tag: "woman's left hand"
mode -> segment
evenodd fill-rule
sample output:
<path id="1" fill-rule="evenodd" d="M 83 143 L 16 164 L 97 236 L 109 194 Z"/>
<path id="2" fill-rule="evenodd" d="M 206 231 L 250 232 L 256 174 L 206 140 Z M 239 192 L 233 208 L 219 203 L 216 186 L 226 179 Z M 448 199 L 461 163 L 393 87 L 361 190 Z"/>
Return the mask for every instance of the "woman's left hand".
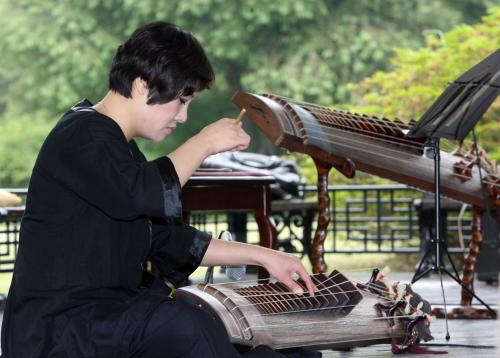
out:
<path id="1" fill-rule="evenodd" d="M 317 289 L 299 258 L 292 254 L 282 252 L 259 246 L 242 243 L 238 242 L 213 239 L 210 244 L 202 260 L 202 265 L 207 266 L 223 265 L 236 266 L 246 264 L 263 266 L 271 275 L 284 284 L 293 292 L 298 293 L 303 293 L 303 288 L 292 278 L 297 274 L 304 282 L 309 293 L 313 296 Z"/>
<path id="2" fill-rule="evenodd" d="M 292 254 L 282 252 L 273 250 L 266 250 L 261 257 L 261 264 L 271 275 L 284 284 L 289 287 L 292 292 L 297 293 L 303 293 L 303 288 L 291 277 L 298 275 L 304 282 L 310 295 L 313 296 L 317 289 L 302 263 L 298 257 Z"/>

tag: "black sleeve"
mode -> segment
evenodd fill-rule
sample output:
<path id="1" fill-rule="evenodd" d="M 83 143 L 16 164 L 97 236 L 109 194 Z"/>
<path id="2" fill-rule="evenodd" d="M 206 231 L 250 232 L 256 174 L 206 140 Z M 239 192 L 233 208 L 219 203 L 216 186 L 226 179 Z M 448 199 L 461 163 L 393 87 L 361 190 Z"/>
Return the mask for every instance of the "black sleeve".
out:
<path id="1" fill-rule="evenodd" d="M 211 236 L 190 226 L 183 224 L 176 220 L 172 223 L 167 223 L 162 219 L 154 219 L 152 223 L 152 242 L 149 257 L 149 259 L 153 264 L 162 274 L 166 278 L 175 285 L 186 280 L 189 276 L 200 264 L 211 240 Z"/>
<path id="2" fill-rule="evenodd" d="M 124 220 L 131 219 L 141 216 L 181 216 L 180 194 L 181 190 L 178 178 L 172 163 L 166 156 L 149 162 L 139 162 L 134 159 L 127 144 L 119 141 L 109 141 L 92 141 L 78 147 L 59 151 L 52 151 L 52 156 L 43 162 L 47 167 L 41 166 L 46 173 L 70 190 L 111 217 Z"/>

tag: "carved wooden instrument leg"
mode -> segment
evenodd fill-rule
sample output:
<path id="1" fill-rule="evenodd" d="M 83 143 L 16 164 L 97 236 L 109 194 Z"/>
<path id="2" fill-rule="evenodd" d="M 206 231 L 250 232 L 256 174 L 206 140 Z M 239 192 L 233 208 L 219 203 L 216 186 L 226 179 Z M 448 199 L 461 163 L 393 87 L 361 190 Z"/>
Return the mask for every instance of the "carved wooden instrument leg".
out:
<path id="1" fill-rule="evenodd" d="M 472 239 L 469 248 L 469 252 L 464 262 L 464 267 L 462 281 L 465 287 L 466 287 L 473 292 L 473 283 L 477 260 L 483 240 L 482 223 L 482 218 L 483 210 L 475 205 L 473 208 L 472 231 Z M 471 306 L 472 297 L 466 290 L 462 289 L 461 296 L 461 306 Z"/>
<path id="2" fill-rule="evenodd" d="M 318 202 L 318 223 L 313 242 L 311 256 L 311 261 L 314 273 L 322 273 L 326 271 L 327 267 L 324 261 L 324 244 L 327 234 L 327 228 L 330 221 L 330 211 L 329 209 L 330 201 L 328 193 L 328 175 L 331 169 L 331 165 L 317 159 L 313 158 L 318 174 L 317 188 Z"/>

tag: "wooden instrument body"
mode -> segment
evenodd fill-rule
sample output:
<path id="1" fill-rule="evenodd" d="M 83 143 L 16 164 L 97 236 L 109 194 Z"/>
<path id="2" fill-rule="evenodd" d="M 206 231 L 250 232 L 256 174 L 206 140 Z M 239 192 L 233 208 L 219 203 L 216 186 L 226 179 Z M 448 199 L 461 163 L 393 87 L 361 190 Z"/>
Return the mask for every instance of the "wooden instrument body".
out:
<path id="1" fill-rule="evenodd" d="M 316 349 L 339 349 L 383 343 L 389 343 L 393 337 L 401 340 L 404 336 L 404 326 L 396 319 L 395 327 L 389 328 L 387 319 L 379 317 L 374 306 L 378 300 L 365 292 L 361 301 L 347 316 L 339 316 L 329 311 L 309 311 L 277 314 L 263 314 L 257 310 L 255 305 L 236 291 L 240 288 L 245 287 L 241 282 L 221 285 L 204 285 L 184 287 L 177 290 L 175 297 L 192 303 L 206 309 L 227 331 L 231 341 L 236 344 L 254 347 L 260 345 L 266 345 L 274 349 L 281 349 L 301 347 Z"/>
<path id="2" fill-rule="evenodd" d="M 312 248 L 311 257 L 314 272 L 323 272 L 327 269 L 323 256 L 326 231 L 329 220 L 329 197 L 327 191 L 328 174 L 332 165 L 347 177 L 352 178 L 357 170 L 396 181 L 429 192 L 435 192 L 435 180 L 434 159 L 424 156 L 424 139 L 405 138 L 405 134 L 411 127 L 400 121 L 395 121 L 335 110 L 311 104 L 302 104 L 274 95 L 260 95 L 238 92 L 233 96 L 233 102 L 241 108 L 245 108 L 248 116 L 263 132 L 276 145 L 294 152 L 299 152 L 310 155 L 314 159 L 318 172 L 318 224 Z M 483 170 L 483 183 L 473 155 L 471 160 L 461 156 L 440 151 L 440 189 L 441 195 L 472 205 L 474 209 L 474 222 L 477 222 L 482 212 L 489 207 L 496 219 L 500 221 L 500 180 L 494 171 Z M 469 252 L 464 264 L 463 283 L 471 290 L 479 250 L 483 239 L 480 225 L 475 225 Z M 463 289 L 461 305 L 471 306 L 472 296 Z M 483 185 L 487 196 L 486 201 L 483 195 Z"/>
<path id="3" fill-rule="evenodd" d="M 276 96 L 269 97 L 237 92 L 233 98 L 234 103 L 247 110 L 247 115 L 266 135 L 276 145 L 292 151 L 304 153 L 331 164 L 351 178 L 355 169 L 371 174 L 390 179 L 426 191 L 433 192 L 435 183 L 434 170 L 434 161 L 423 154 L 423 141 L 419 139 L 406 139 L 402 131 L 410 128 L 400 122 L 396 124 L 386 120 L 339 111 L 312 105 L 303 106 L 286 101 Z M 471 177 L 466 180 L 454 171 L 454 165 L 463 158 L 441 151 L 441 192 L 444 196 L 480 207 L 484 207 L 479 174 L 477 167 L 472 168 Z M 337 125 L 330 126 L 331 118 L 335 118 Z M 355 168 L 349 168 L 349 161 L 353 161 Z"/>

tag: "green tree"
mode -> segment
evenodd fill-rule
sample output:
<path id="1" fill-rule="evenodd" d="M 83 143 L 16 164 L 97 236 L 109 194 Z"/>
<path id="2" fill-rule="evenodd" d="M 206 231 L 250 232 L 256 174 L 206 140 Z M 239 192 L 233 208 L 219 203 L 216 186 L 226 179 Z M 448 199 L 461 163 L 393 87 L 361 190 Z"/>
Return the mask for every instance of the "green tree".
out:
<path id="1" fill-rule="evenodd" d="M 96 101 L 106 92 L 108 67 L 117 46 L 139 25 L 152 20 L 172 21 L 192 31 L 204 45 L 215 66 L 218 78 L 211 92 L 202 94 L 191 110 L 189 124 L 179 127 L 175 136 L 158 145 L 140 143 L 150 156 L 168 152 L 209 122 L 221 116 L 233 116 L 237 113 L 229 98 L 236 89 L 243 89 L 255 92 L 269 91 L 324 104 L 347 101 L 350 95 L 346 88 L 347 82 L 355 82 L 379 69 L 388 68 L 387 58 L 394 45 L 416 47 L 422 43 L 423 31 L 436 29 L 444 31 L 463 21 L 474 22 L 486 9 L 487 0 L 433 1 L 361 0 L 357 1 L 303 0 L 264 1 L 260 0 L 187 0 L 180 2 L 167 1 L 89 0 L 85 1 L 67 0 L 48 2 L 25 0 L 3 0 L 0 4 L 0 54 L 0 122 L 17 121 L 19 116 L 44 113 L 40 120 L 52 123 L 71 105 L 83 97 Z M 269 152 L 276 149 L 246 122 L 255 139 L 253 150 Z M 9 153 L 0 153 L 0 160 L 8 160 Z M 26 155 L 36 156 L 35 152 Z"/>
<path id="2" fill-rule="evenodd" d="M 423 32 L 433 30 L 444 31 L 461 22 L 479 20 L 479 14 L 484 14 L 487 1 L 474 0 L 448 1 L 429 1 L 365 0 L 353 1 L 302 0 L 266 1 L 192 0 L 180 2 L 144 0 L 139 2 L 111 0 L 36 2 L 29 0 L 6 0 L 0 3 L 1 14 L 9 14 L 0 19 L 1 52 L 0 73 L 10 80 L 9 90 L 3 101 L 24 111 L 44 109 L 56 116 L 84 95 L 95 101 L 105 92 L 108 65 L 117 46 L 134 28 L 145 22 L 159 19 L 172 21 L 194 32 L 206 48 L 220 76 L 220 93 L 226 95 L 241 88 L 257 91 L 275 91 L 294 98 L 310 100 L 320 103 L 344 102 L 348 95 L 345 85 L 349 82 L 356 82 L 376 70 L 388 68 L 388 56 L 396 45 L 414 48 L 423 43 Z M 221 106 L 222 99 L 213 106 Z"/>
<path id="3" fill-rule="evenodd" d="M 31 174 L 32 169 L 36 158 L 36 154 L 40 149 L 44 139 L 52 126 L 50 123 L 45 120 L 46 114 L 40 113 L 32 113 L 28 115 L 16 116 L 15 120 L 0 121 L 0 187 L 27 187 Z"/>
<path id="4" fill-rule="evenodd" d="M 394 46 L 417 48 L 424 44 L 425 33 L 431 31 L 445 31 L 465 21 L 478 21 L 487 9 L 483 1 L 387 1 L 359 0 L 357 1 L 325 1 L 322 15 L 315 17 L 315 24 L 302 34 L 299 45 L 280 51 L 273 51 L 258 57 L 254 67 L 244 75 L 243 82 L 249 87 L 281 93 L 289 97 L 325 105 L 331 103 L 347 103 L 351 96 L 346 85 L 351 82 L 355 83 L 377 70 L 387 70 L 390 66 L 389 59 L 392 54 Z M 464 7 L 471 11 L 466 14 Z M 272 66 L 265 65 L 269 62 Z"/>
<path id="5" fill-rule="evenodd" d="M 500 6 L 491 9 L 478 25 L 462 25 L 437 37 L 431 34 L 427 38 L 427 45 L 421 49 L 400 48 L 395 50 L 395 54 L 391 61 L 392 70 L 388 71 L 379 71 L 357 84 L 350 85 L 355 104 L 339 104 L 332 106 L 354 112 L 390 118 L 399 118 L 405 121 L 420 118 L 446 87 L 448 83 L 490 54 L 500 48 Z M 500 133 L 499 129 L 500 107 L 500 100 L 498 97 L 476 126 L 480 145 L 486 148 L 490 156 L 496 160 L 500 160 Z M 316 174 L 313 162 L 302 156 L 294 156 L 301 162 L 309 182 L 315 182 Z M 355 182 L 384 182 L 385 180 L 357 173 Z M 338 172 L 332 171 L 330 181 L 334 183 L 348 182 Z M 443 143 L 450 149 L 455 143 Z"/>
<path id="6" fill-rule="evenodd" d="M 427 46 L 417 50 L 403 48 L 397 49 L 392 61 L 393 69 L 389 72 L 378 72 L 358 83 L 351 86 L 357 102 L 357 106 L 350 106 L 352 110 L 389 118 L 416 119 L 420 118 L 447 86 L 449 82 L 454 80 L 464 72 L 487 56 L 500 48 L 500 6 L 491 9 L 488 15 L 483 18 L 483 22 L 476 25 L 462 25 L 438 38 L 430 35 L 427 39 Z M 499 129 L 500 107 L 500 99 L 497 98 L 477 125 L 477 132 L 480 140 L 480 144 L 484 145 L 495 159 L 500 160 L 500 133 Z"/>

